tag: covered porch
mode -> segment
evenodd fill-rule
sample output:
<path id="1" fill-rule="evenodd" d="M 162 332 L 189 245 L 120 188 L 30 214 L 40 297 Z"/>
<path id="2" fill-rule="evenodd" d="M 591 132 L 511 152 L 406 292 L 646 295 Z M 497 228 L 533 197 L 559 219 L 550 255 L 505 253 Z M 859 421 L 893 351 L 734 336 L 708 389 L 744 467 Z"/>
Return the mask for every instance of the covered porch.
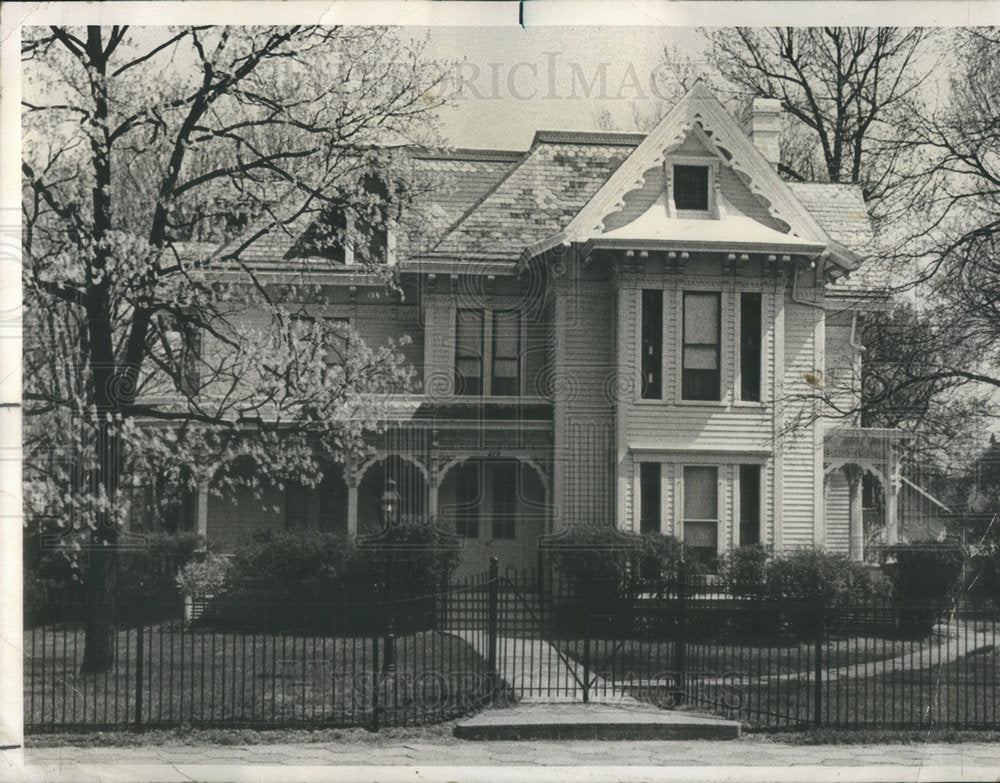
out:
<path id="1" fill-rule="evenodd" d="M 899 500 L 903 480 L 902 469 L 905 445 L 911 436 L 898 429 L 851 427 L 838 427 L 827 429 L 824 440 L 824 490 L 826 497 L 826 541 L 834 543 L 838 506 L 836 497 L 831 497 L 846 483 L 846 504 L 847 552 L 851 560 L 863 561 L 873 542 L 865 535 L 865 477 L 869 476 L 877 482 L 884 516 L 881 544 L 892 545 L 899 542 Z"/>

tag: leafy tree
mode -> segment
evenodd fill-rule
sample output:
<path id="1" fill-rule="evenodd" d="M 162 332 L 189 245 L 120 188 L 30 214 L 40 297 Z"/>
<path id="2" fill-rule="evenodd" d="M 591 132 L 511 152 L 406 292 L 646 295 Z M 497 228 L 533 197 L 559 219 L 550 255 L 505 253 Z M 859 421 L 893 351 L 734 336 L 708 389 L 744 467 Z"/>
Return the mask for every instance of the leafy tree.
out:
<path id="1" fill-rule="evenodd" d="M 281 289 L 261 275 L 255 261 L 279 262 L 286 272 L 309 268 L 311 261 L 339 262 L 348 247 L 362 271 L 383 269 L 387 232 L 413 191 L 398 150 L 428 140 L 441 98 L 442 72 L 422 59 L 421 48 L 379 29 L 303 27 L 180 27 L 137 30 L 95 27 L 25 28 L 23 44 L 23 233 L 25 321 L 26 517 L 45 517 L 52 528 L 84 530 L 88 616 L 82 673 L 104 672 L 113 666 L 112 622 L 118 530 L 127 512 L 127 477 L 144 470 L 164 474 L 173 485 L 192 487 L 213 478 L 224 488 L 262 474 L 309 483 L 317 478 L 317 453 L 339 459 L 378 424 L 384 392 L 400 388 L 410 378 L 395 344 L 373 349 L 334 323 L 294 320 L 301 302 L 324 300 L 305 273 Z M 315 237 L 310 246 L 278 259 L 274 247 L 305 232 Z"/>

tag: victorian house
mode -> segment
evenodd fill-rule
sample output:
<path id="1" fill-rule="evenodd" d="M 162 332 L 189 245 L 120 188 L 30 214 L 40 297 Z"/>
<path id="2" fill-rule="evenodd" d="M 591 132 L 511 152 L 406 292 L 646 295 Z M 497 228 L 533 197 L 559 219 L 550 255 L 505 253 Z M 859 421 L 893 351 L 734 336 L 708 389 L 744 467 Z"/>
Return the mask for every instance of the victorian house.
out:
<path id="1" fill-rule="evenodd" d="M 479 571 L 493 554 L 507 564 L 534 564 L 539 537 L 578 524 L 614 524 L 620 529 L 673 535 L 708 557 L 754 541 L 780 550 L 812 545 L 863 557 L 862 475 L 873 474 L 885 493 L 888 540 L 894 539 L 899 469 L 894 434 L 858 429 L 848 420 L 826 418 L 816 392 L 835 388 L 850 396 L 860 359 L 857 319 L 878 301 L 871 296 L 870 226 L 860 190 L 849 184 L 786 182 L 779 175 L 779 102 L 759 99 L 744 122 L 736 121 L 700 82 L 647 134 L 538 131 L 528 151 L 455 150 L 414 152 L 411 163 L 438 183 L 421 203 L 423 236 L 386 236 L 386 263 L 391 264 L 402 294 L 391 295 L 345 253 L 335 259 L 317 259 L 306 274 L 332 294 L 311 316 L 346 321 L 371 344 L 408 334 L 407 356 L 420 380 L 418 391 L 394 398 L 390 425 L 368 456 L 331 470 L 317 489 L 274 493 L 264 505 L 249 498 L 229 502 L 202 491 L 193 507 L 195 528 L 230 548 L 255 527 L 319 527 L 358 535 L 377 528 L 387 490 L 409 514 L 431 515 L 453 526 L 463 542 L 463 569 Z M 287 248 L 253 261 L 279 281 Z"/>

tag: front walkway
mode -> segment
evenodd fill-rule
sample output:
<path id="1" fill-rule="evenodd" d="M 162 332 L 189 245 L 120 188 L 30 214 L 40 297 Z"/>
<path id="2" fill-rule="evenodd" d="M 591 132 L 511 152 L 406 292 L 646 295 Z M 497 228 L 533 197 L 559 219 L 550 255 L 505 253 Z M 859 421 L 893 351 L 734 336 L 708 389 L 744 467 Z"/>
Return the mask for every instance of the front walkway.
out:
<path id="1" fill-rule="evenodd" d="M 584 674 L 582 666 L 559 654 L 555 647 L 543 640 L 530 638 L 499 637 L 497 654 L 499 674 L 520 702 L 542 701 L 549 702 L 582 702 Z M 605 681 L 591 674 L 589 699 L 595 701 L 635 702 L 631 698 L 615 693 Z M 484 659 L 488 659 L 488 637 L 480 632 L 454 630 L 449 632 L 465 641 L 477 651 Z"/>
<path id="2" fill-rule="evenodd" d="M 995 743 L 887 745 L 789 745 L 758 736 L 732 741 L 463 741 L 449 737 L 375 741 L 342 740 L 311 744 L 204 746 L 174 745 L 119 748 L 37 748 L 24 751 L 26 769 L 17 770 L 0 761 L 0 780 L 55 781 L 111 780 L 185 781 L 288 780 L 406 781 L 484 779 L 503 781 L 571 779 L 577 783 L 618 777 L 633 780 L 707 780 L 769 781 L 780 778 L 823 781 L 876 781 L 995 780 L 1000 773 L 1000 753 Z M 627 772 L 615 776 L 611 767 L 629 767 Z M 241 772 L 240 765 L 266 765 Z"/>

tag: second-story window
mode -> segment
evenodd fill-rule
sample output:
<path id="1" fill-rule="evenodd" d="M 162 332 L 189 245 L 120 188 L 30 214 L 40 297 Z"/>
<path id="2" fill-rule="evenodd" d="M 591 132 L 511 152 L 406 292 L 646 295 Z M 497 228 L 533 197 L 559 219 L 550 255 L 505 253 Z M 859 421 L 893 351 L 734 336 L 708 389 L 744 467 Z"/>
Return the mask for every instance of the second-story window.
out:
<path id="1" fill-rule="evenodd" d="M 456 396 L 516 396 L 520 394 L 521 376 L 521 317 L 518 311 L 509 310 L 487 311 L 480 309 L 458 308 L 456 315 L 454 383 Z"/>
<path id="2" fill-rule="evenodd" d="M 493 315 L 492 364 L 492 374 L 489 392 L 494 396 L 516 396 L 519 390 L 520 344 L 520 317 L 518 311 L 495 311 Z"/>
<path id="3" fill-rule="evenodd" d="M 459 308 L 457 312 L 456 320 L 455 395 L 479 396 L 483 394 L 482 375 L 483 371 L 484 325 L 484 314 L 482 310 Z"/>
<path id="4" fill-rule="evenodd" d="M 740 299 L 740 354 L 741 380 L 740 399 L 746 401 L 761 401 L 761 348 L 762 314 L 760 293 L 742 293 Z"/>
<path id="5" fill-rule="evenodd" d="M 715 401 L 720 399 L 720 305 L 721 295 L 716 292 L 685 292 L 683 302 L 682 399 L 687 400 Z"/>
<path id="6" fill-rule="evenodd" d="M 160 323 L 160 329 L 166 365 L 173 375 L 175 384 L 178 390 L 187 395 L 195 395 L 200 387 L 201 344 L 199 331 L 195 325 L 187 320 L 170 314 L 162 316 Z"/>
<path id="7" fill-rule="evenodd" d="M 642 292 L 641 337 L 641 395 L 643 399 L 660 399 L 662 395 L 662 353 L 663 291 L 645 288 Z"/>

